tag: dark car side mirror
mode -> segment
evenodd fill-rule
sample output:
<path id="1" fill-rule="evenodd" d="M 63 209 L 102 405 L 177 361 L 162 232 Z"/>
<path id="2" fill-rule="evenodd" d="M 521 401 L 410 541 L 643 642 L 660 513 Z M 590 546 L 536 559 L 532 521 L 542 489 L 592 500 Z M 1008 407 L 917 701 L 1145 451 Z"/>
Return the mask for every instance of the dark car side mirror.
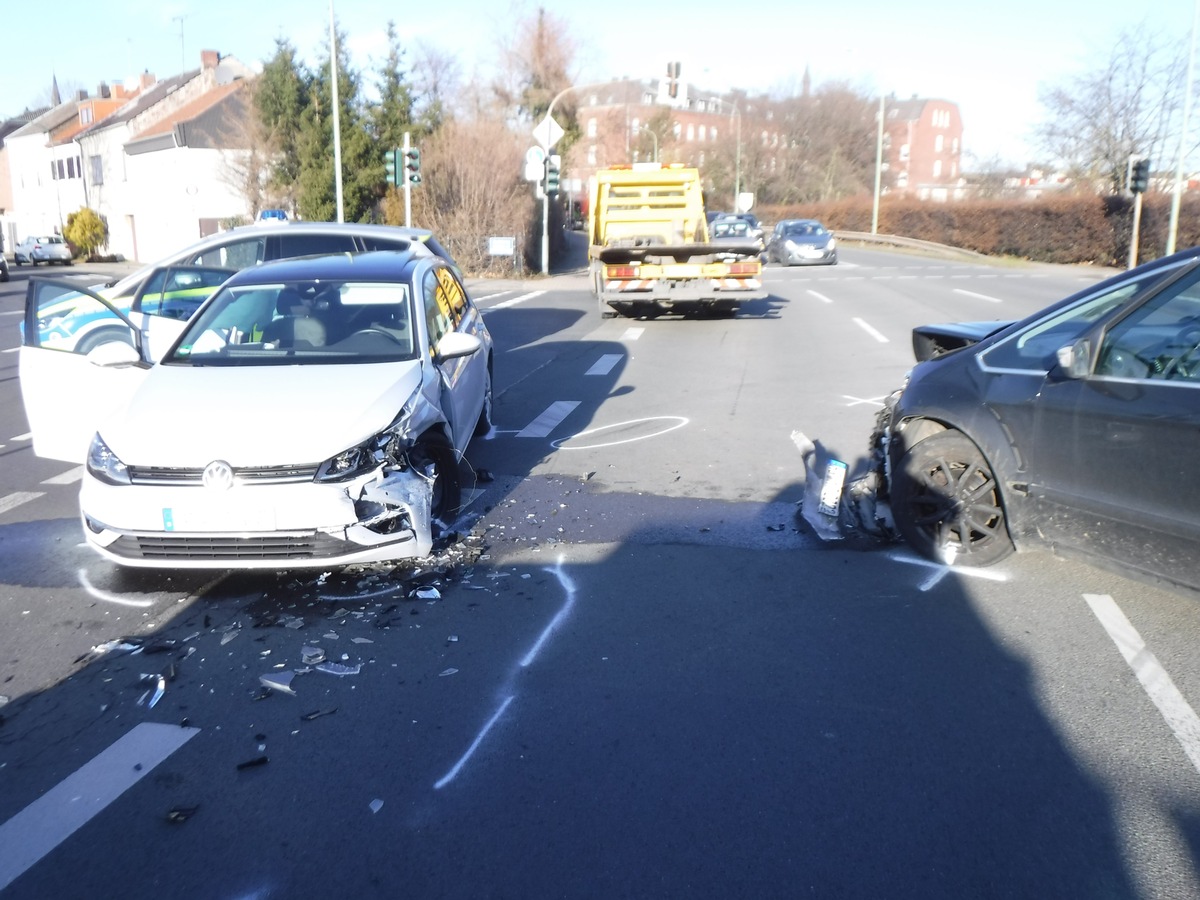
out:
<path id="1" fill-rule="evenodd" d="M 1060 348 L 1056 353 L 1057 364 L 1062 374 L 1069 379 L 1083 379 L 1091 372 L 1091 342 L 1087 339 L 1080 339 L 1070 344 Z"/>

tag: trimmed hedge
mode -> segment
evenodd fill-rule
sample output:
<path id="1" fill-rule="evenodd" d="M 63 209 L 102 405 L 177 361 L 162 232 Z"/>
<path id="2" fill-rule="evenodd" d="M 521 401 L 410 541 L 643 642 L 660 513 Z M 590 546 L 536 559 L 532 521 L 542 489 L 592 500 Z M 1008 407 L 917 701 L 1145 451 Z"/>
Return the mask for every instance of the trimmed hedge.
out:
<path id="1" fill-rule="evenodd" d="M 977 201 L 945 203 L 883 197 L 879 212 L 879 233 L 931 241 L 994 256 L 1017 257 L 1033 261 L 1070 264 L 1080 263 L 1122 267 L 1127 264 L 1134 200 L 1123 196 L 1082 196 L 1070 195 L 1034 201 Z M 759 208 L 755 213 L 769 223 L 788 218 L 816 218 L 833 231 L 870 232 L 872 205 L 870 197 L 822 203 Z M 1164 255 L 1169 226 L 1171 195 L 1156 193 L 1144 195 L 1139 240 L 1140 263 Z M 1176 245 L 1179 250 L 1200 245 L 1200 197 L 1185 195 L 1181 205 Z"/>

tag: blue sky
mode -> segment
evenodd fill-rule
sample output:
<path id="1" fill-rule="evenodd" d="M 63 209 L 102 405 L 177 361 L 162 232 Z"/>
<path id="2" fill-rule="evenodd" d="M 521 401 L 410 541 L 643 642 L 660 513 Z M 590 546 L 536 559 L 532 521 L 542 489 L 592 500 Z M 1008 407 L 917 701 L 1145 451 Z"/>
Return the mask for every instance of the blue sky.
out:
<path id="1" fill-rule="evenodd" d="M 1031 131 L 1044 115 L 1038 101 L 1040 86 L 1062 83 L 1075 72 L 1095 68 L 1123 31 L 1144 24 L 1185 41 L 1191 30 L 1195 0 L 1158 0 L 1146 5 L 1130 0 L 1014 0 L 1002 4 L 965 0 L 894 0 L 714 2 L 710 0 L 610 0 L 566 3 L 546 1 L 541 5 L 566 22 L 579 47 L 576 77 L 580 84 L 615 77 L 658 77 L 671 59 L 682 63 L 681 77 L 703 89 L 796 90 L 807 65 L 815 85 L 842 80 L 866 92 L 948 99 L 959 105 L 964 125 L 964 149 L 970 157 L 1021 164 L 1031 160 Z M 0 64 L 0 117 L 47 100 L 52 75 L 63 89 L 95 90 L 99 82 L 118 83 L 147 70 L 161 78 L 198 66 L 201 49 L 213 49 L 252 64 L 272 56 L 277 38 L 286 36 L 306 61 L 315 60 L 328 33 L 330 0 L 130 0 L 109 6 L 89 0 L 55 0 L 53 15 L 7 15 Z M 404 4 L 377 0 L 332 0 L 355 63 L 363 69 L 383 58 L 385 22 L 394 18 L 402 43 L 423 41 L 457 57 L 463 78 L 488 78 L 502 35 L 511 34 L 513 21 L 536 11 L 536 3 L 499 0 L 443 0 L 439 3 Z"/>

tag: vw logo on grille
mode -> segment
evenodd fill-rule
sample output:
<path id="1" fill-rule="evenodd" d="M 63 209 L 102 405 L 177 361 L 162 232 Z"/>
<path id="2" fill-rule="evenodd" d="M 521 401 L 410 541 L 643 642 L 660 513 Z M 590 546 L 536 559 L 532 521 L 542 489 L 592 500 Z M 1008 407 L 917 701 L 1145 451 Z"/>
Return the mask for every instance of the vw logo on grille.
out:
<path id="1" fill-rule="evenodd" d="M 209 488 L 219 490 L 227 490 L 233 485 L 233 471 L 231 465 L 224 461 L 218 460 L 210 463 L 205 467 L 202 478 L 203 484 Z"/>

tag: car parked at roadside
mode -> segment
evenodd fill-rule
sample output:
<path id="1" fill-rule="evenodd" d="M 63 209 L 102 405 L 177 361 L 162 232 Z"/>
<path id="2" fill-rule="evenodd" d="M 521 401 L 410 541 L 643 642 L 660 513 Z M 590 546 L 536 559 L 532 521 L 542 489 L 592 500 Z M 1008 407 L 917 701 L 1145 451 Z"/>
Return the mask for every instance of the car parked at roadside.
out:
<path id="1" fill-rule="evenodd" d="M 45 235 L 28 237 L 14 247 L 14 261 L 18 266 L 27 263 L 33 266 L 43 262 L 49 264 L 56 263 L 66 266 L 72 265 L 73 255 L 69 245 L 58 235 Z"/>
<path id="2" fill-rule="evenodd" d="M 1193 460 L 1200 427 L 1200 247 L 1125 272 L 1067 298 L 1022 321 L 923 327 L 914 331 L 914 348 L 924 359 L 910 373 L 903 388 L 890 397 L 872 442 L 896 528 L 915 549 L 930 557 L 962 565 L 989 565 L 1017 549 L 1045 545 L 1076 551 L 1137 571 L 1200 589 L 1200 482 L 1195 478 Z"/>
<path id="3" fill-rule="evenodd" d="M 766 248 L 768 262 L 776 262 L 786 266 L 796 265 L 819 264 L 835 265 L 837 261 L 837 243 L 835 237 L 817 219 L 782 220 L 776 225 Z"/>
<path id="4" fill-rule="evenodd" d="M 202 305 L 158 363 L 152 365 L 138 324 L 97 293 L 81 292 L 124 323 L 129 341 L 111 340 L 83 354 L 43 342 L 34 323 L 69 283 L 47 279 L 30 282 L 19 383 L 37 455 L 85 464 L 80 503 L 85 540 L 102 556 L 125 567 L 275 569 L 389 561 L 428 555 L 437 532 L 450 525 L 460 506 L 458 463 L 472 436 L 491 429 L 492 341 L 453 267 L 420 246 L 399 252 L 372 252 L 281 261 L 240 270 Z"/>

